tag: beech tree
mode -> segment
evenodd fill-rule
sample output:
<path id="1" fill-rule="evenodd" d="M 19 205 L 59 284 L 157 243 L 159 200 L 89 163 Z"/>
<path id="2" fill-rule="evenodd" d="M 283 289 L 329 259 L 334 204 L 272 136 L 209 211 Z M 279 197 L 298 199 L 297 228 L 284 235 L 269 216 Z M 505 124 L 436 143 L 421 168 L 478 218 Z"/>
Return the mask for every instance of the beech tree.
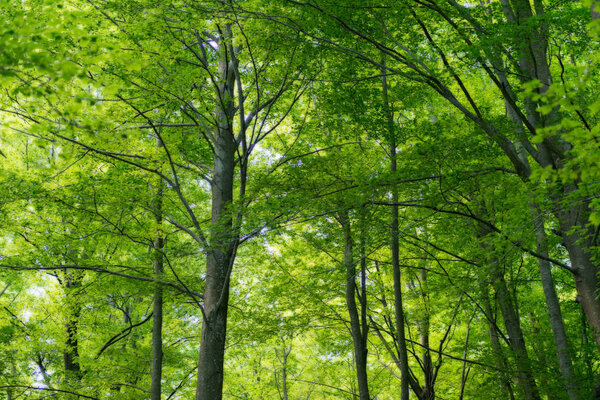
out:
<path id="1" fill-rule="evenodd" d="M 27 0 L 0 3 L 4 44 L 0 54 L 0 217 L 0 398 L 177 399 L 265 398 L 374 399 L 588 399 L 599 397 L 597 367 L 600 354 L 600 302 L 598 298 L 598 128 L 597 51 L 599 22 L 594 4 L 516 0 L 477 2 L 434 0 L 362 2 L 286 1 L 66 1 Z"/>

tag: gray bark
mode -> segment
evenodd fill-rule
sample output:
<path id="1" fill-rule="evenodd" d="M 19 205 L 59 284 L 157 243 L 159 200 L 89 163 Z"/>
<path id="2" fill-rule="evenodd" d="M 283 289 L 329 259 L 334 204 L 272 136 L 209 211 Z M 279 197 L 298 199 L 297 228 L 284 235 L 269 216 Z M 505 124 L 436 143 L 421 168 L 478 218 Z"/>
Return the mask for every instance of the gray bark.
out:
<path id="1" fill-rule="evenodd" d="M 361 400 L 370 400 L 367 372 L 367 351 L 366 342 L 367 328 L 363 317 L 363 322 L 361 325 L 361 318 L 358 313 L 356 299 L 357 288 L 356 281 L 356 265 L 353 255 L 353 242 L 350 222 L 347 213 L 341 213 L 338 218 L 343 229 L 344 239 L 344 265 L 346 272 L 346 290 L 345 295 L 347 308 L 350 319 L 350 328 L 353 341 L 354 349 L 356 372 L 359 390 L 359 395 Z M 364 307 L 361 307 L 361 315 L 364 311 Z"/>
<path id="2" fill-rule="evenodd" d="M 538 258 L 541 279 L 556 347 L 559 365 L 565 386 L 571 400 L 581 399 L 581 393 L 575 380 L 563 319 L 551 274 L 551 266 L 548 261 Z M 544 230 L 544 216 L 532 201 L 530 205 L 533 213 L 538 253 L 548 258 L 547 240 Z M 507 114 L 516 128 L 518 137 L 524 137 L 523 126 L 516 112 L 510 103 L 506 101 Z M 515 16 L 509 12 L 508 3 L 504 0 L 505 14 L 508 19 L 514 21 Z M 522 68 L 531 68 L 527 63 L 528 56 L 522 55 L 521 60 Z M 529 166 L 527 155 L 523 152 L 521 158 L 523 164 Z M 508 87 L 508 81 L 503 73 L 499 73 L 501 81 Z M 517 100 L 511 90 L 510 95 L 513 103 Z M 547 80 L 551 79 L 547 70 L 543 74 Z M 528 110 L 529 115 L 537 115 L 533 111 Z M 522 147 L 528 146 L 525 139 Z M 538 124 L 537 120 L 531 122 Z M 542 44 L 534 47 L 539 48 Z"/>
<path id="3" fill-rule="evenodd" d="M 571 400 L 583 400 L 582 393 L 577 382 L 573 368 L 570 351 L 559 301 L 556 292 L 552 276 L 550 262 L 539 258 L 538 261 L 542 285 L 545 297 L 557 353 L 558 361 L 565 388 Z M 548 258 L 548 246 L 547 239 L 544 228 L 544 218 L 542 213 L 534 206 L 532 206 L 538 253 Z"/>
<path id="4" fill-rule="evenodd" d="M 394 299 L 396 330 L 396 336 L 400 368 L 401 386 L 401 391 L 400 396 L 401 400 L 409 400 L 409 372 L 407 350 L 405 336 L 405 323 L 402 294 L 401 275 L 399 263 L 399 246 L 398 197 L 397 192 L 394 187 L 392 190 L 392 204 L 391 239 L 392 265 L 393 275 Z M 386 115 L 390 145 L 390 171 L 394 174 L 397 170 L 397 156 L 393 116 L 388 97 L 388 90 L 386 76 L 386 70 L 382 66 L 382 88 L 383 102 Z M 385 66 L 385 58 L 381 65 Z"/>
<path id="5" fill-rule="evenodd" d="M 467 369 L 466 361 L 464 360 L 461 373 L 461 383 L 459 400 L 463 400 L 467 381 L 470 370 L 470 365 Z M 471 321 L 470 320 L 467 326 L 467 331 L 465 337 L 465 343 L 463 353 L 463 359 L 465 360 L 467 359 L 467 354 L 469 341 L 470 329 L 470 325 Z"/>
<path id="6" fill-rule="evenodd" d="M 600 301 L 597 296 L 600 283 L 598 276 L 599 268 L 592 262 L 591 255 L 587 249 L 594 245 L 593 240 L 594 234 L 590 228 L 583 228 L 587 223 L 587 218 L 589 214 L 589 205 L 586 201 L 572 206 L 568 209 L 559 211 L 556 215 L 559 219 L 564 246 L 568 251 L 577 290 L 577 300 L 582 306 L 597 346 L 600 347 Z"/>
<path id="7" fill-rule="evenodd" d="M 517 315 L 502 272 L 496 265 L 494 273 L 493 282 L 499 307 L 502 314 L 517 367 L 517 378 L 527 400 L 539 400 L 541 399 L 534 379 L 532 369 L 519 319 Z"/>
<path id="8" fill-rule="evenodd" d="M 422 366 L 424 377 L 424 385 L 420 387 L 417 382 L 414 382 L 413 389 L 420 400 L 435 400 L 435 387 L 436 371 L 433 364 L 430 350 L 430 321 L 429 306 L 427 296 L 427 270 L 424 269 L 420 271 L 420 285 L 422 289 L 421 296 L 423 300 L 424 309 L 421 313 L 420 317 L 417 321 L 421 346 L 423 347 Z"/>
<path id="9" fill-rule="evenodd" d="M 529 357 L 520 323 L 520 319 L 511 294 L 507 286 L 502 268 L 497 258 L 493 256 L 489 257 L 486 254 L 485 261 L 489 268 L 489 272 L 491 276 L 491 281 L 496 293 L 496 299 L 502 315 L 509 340 L 508 340 L 514 357 L 517 369 L 517 379 L 524 395 L 525 400 L 539 400 L 541 399 L 533 374 Z M 484 242 L 486 236 L 492 232 L 488 226 L 480 225 L 479 236 L 482 240 L 481 244 L 482 248 L 485 252 L 492 250 L 489 244 Z M 482 205 L 482 210 L 485 210 L 485 205 Z"/>
<path id="10" fill-rule="evenodd" d="M 222 399 L 223 373 L 223 365 L 225 348 L 229 291 L 229 279 L 235 256 L 232 212 L 230 208 L 233 201 L 233 187 L 236 147 L 233 130 L 235 71 L 236 67 L 231 57 L 226 54 L 228 47 L 226 43 L 227 38 L 222 38 L 219 48 L 221 54 L 218 64 L 218 78 L 216 98 L 217 110 L 215 117 L 217 124 L 214 134 L 213 178 L 211 185 L 212 196 L 211 203 L 211 224 L 209 236 L 209 249 L 207 249 L 206 276 L 204 295 L 204 312 L 198 368 L 196 395 L 196 400 L 218 400 Z M 230 29 L 225 30 L 230 33 Z"/>
<path id="11" fill-rule="evenodd" d="M 488 316 L 489 330 L 488 330 L 494 356 L 496 366 L 499 376 L 500 386 L 505 398 L 510 398 L 510 400 L 515 400 L 515 398 L 512 386 L 511 381 L 507 374 L 509 368 L 507 360 L 502 350 L 498 335 L 497 327 L 496 327 L 494 314 L 491 307 L 489 296 L 488 286 L 484 284 L 483 295 L 483 304 L 485 311 Z"/>
<path id="12" fill-rule="evenodd" d="M 594 334 L 596 344 L 600 347 L 600 301 L 596 295 L 600 287 L 600 282 L 597 276 L 600 271 L 592 261 L 588 249 L 595 244 L 588 238 L 593 237 L 590 231 L 582 228 L 587 225 L 590 209 L 588 200 L 564 208 L 559 206 L 555 214 L 559 221 L 561 231 L 564 239 L 563 243 L 569 254 L 575 280 L 578 297 Z M 537 78 L 542 84 L 539 93 L 545 93 L 552 81 L 547 55 L 547 27 L 543 24 L 531 31 L 531 35 L 520 43 L 519 74 L 522 83 Z M 537 150 L 527 149 L 542 167 L 562 168 L 564 162 L 565 153 L 571 145 L 557 137 L 548 137 L 538 146 Z M 510 24 L 523 25 L 533 18 L 533 11 L 529 0 L 502 0 L 505 17 Z M 558 119 L 558 108 L 543 117 L 537 112 L 537 104 L 527 97 L 524 100 L 528 122 L 536 129 L 554 124 Z M 536 17 L 545 14 L 541 1 L 534 1 Z M 564 197 L 578 188 L 568 186 L 554 197 L 558 198 Z"/>
<path id="13" fill-rule="evenodd" d="M 81 287 L 83 277 L 80 271 L 67 271 L 65 275 L 65 279 L 66 297 L 73 300 L 69 301 L 66 308 L 67 313 L 65 326 L 66 330 L 66 335 L 65 348 L 63 353 L 64 365 L 67 380 L 74 381 L 80 381 L 82 376 L 79 358 L 78 326 L 81 312 L 81 307 L 74 296 L 76 296 L 75 290 Z"/>
<path id="14" fill-rule="evenodd" d="M 161 400 L 162 363 L 163 358 L 162 339 L 163 311 L 163 293 L 161 285 L 155 283 L 153 303 L 152 351 L 151 385 L 150 392 L 150 396 L 151 400 Z M 155 279 L 160 280 L 163 272 L 163 254 L 164 242 L 162 228 L 163 213 L 162 210 L 162 202 L 163 192 L 162 179 L 158 178 L 158 185 L 155 197 L 154 212 L 154 218 L 157 226 L 155 235 L 154 244 L 153 267 Z M 158 139 L 158 147 L 162 147 L 162 143 Z"/>
<path id="15" fill-rule="evenodd" d="M 282 378 L 282 384 L 283 400 L 288 400 L 288 393 L 287 372 L 287 359 L 289 355 L 289 351 L 284 348 L 283 351 L 283 355 Z"/>
<path id="16" fill-rule="evenodd" d="M 282 342 L 281 357 L 280 357 L 276 348 L 275 354 L 281 364 L 281 374 L 282 388 L 280 393 L 279 386 L 279 380 L 275 372 L 275 376 L 277 387 L 278 392 L 281 400 L 288 400 L 289 396 L 288 383 L 288 370 L 287 372 L 288 364 L 288 358 L 290 354 L 292 349 L 292 345 L 287 346 L 285 339 L 282 334 Z"/>

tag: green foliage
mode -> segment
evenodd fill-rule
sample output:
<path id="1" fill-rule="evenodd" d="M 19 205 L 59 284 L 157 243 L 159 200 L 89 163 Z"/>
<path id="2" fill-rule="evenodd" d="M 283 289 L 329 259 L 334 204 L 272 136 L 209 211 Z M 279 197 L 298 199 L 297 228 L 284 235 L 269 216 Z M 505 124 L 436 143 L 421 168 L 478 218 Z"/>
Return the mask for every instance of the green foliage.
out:
<path id="1" fill-rule="evenodd" d="M 520 400 L 518 364 L 498 301 L 498 280 L 504 281 L 518 315 L 539 391 L 550 399 L 566 398 L 536 256 L 541 254 L 533 223 L 542 219 L 577 382 L 590 396 L 599 361 L 593 333 L 583 321 L 564 238 L 576 234 L 592 257 L 597 257 L 600 216 L 600 100 L 598 96 L 598 20 L 590 20 L 590 4 L 550 3 L 520 24 L 509 23 L 501 2 L 391 2 L 197 1 L 0 1 L 0 85 L 0 219 L 0 399 L 26 398 L 75 398 L 79 394 L 102 399 L 146 399 L 151 383 L 153 297 L 160 286 L 164 296 L 162 395 L 169 399 L 194 398 L 203 319 L 207 254 L 233 243 L 223 392 L 226 399 L 284 399 L 284 383 L 288 398 L 355 399 L 358 387 L 346 298 L 345 242 L 339 216 L 347 214 L 353 239 L 358 288 L 365 279 L 369 387 L 372 399 L 395 399 L 400 390 L 390 243 L 393 205 L 399 206 L 400 260 L 409 364 L 414 382 L 423 388 L 428 378 L 427 359 L 440 367 L 433 385 L 439 398 L 507 399 L 506 381 Z M 234 200 L 223 206 L 224 219 L 215 218 L 213 201 L 221 183 L 216 181 L 215 134 L 225 118 L 235 155 Z M 523 74 L 524 46 L 541 37 L 547 38 L 548 83 Z M 567 231 L 561 218 L 581 205 L 585 211 Z M 234 76 L 234 96 L 223 95 L 223 76 Z M 158 253 L 164 257 L 164 271 L 158 275 L 152 267 Z M 392 173 L 390 143 L 393 137 L 398 168 Z M 507 98 L 523 116 L 516 124 Z M 541 155 L 544 148 L 553 150 L 551 163 Z M 515 166 L 515 158 L 527 165 L 526 174 Z M 165 239 L 164 249 L 156 249 L 157 235 Z M 500 338 L 498 350 L 492 344 L 494 331 Z M 67 367 L 69 355 L 80 370 Z"/>

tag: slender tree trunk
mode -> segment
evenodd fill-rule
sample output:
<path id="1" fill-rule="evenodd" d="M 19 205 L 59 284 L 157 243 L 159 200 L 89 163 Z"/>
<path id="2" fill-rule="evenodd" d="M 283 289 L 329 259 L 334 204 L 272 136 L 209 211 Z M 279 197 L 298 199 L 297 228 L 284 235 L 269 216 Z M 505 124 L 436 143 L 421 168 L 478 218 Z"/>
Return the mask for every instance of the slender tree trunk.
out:
<path id="1" fill-rule="evenodd" d="M 461 374 L 461 383 L 459 400 L 463 400 L 466 384 L 470 370 L 470 365 L 468 368 L 465 360 L 463 363 Z M 463 353 L 463 359 L 466 360 L 467 358 L 467 354 L 469 341 L 471 320 L 469 320 L 465 337 L 465 343 Z"/>
<path id="2" fill-rule="evenodd" d="M 361 346 L 364 351 L 364 382 L 363 386 L 367 392 L 366 399 L 370 400 L 370 395 L 368 391 L 367 366 L 368 364 L 368 346 L 367 348 L 369 326 L 367 320 L 367 302 L 366 279 L 366 273 L 367 257 L 365 252 L 366 240 L 364 231 L 362 231 L 360 241 L 360 266 L 361 270 L 360 289 L 359 301 L 360 303 L 360 322 L 362 329 L 362 341 Z M 364 224 L 364 220 L 360 223 Z"/>
<path id="3" fill-rule="evenodd" d="M 13 359 L 11 359 L 11 381 L 17 376 L 16 371 L 15 360 Z M 7 391 L 7 400 L 14 400 L 13 393 L 13 389 L 9 387 L 6 391 Z M 8 283 L 6 287 L 10 286 L 8 285 Z M 1 297 L 1 293 L 0 295 Z"/>
<path id="4" fill-rule="evenodd" d="M 391 233 L 391 243 L 394 296 L 396 331 L 396 336 L 399 355 L 401 384 L 401 392 L 400 396 L 401 400 L 409 400 L 409 372 L 407 350 L 405 336 L 405 327 L 401 279 L 401 273 L 399 263 L 399 243 L 398 198 L 396 189 L 392 188 L 392 210 Z M 388 91 L 384 58 L 382 64 L 382 87 L 383 103 L 386 115 L 390 145 L 390 171 L 394 174 L 397 170 L 397 156 L 395 134 L 393 116 L 388 97 Z"/>
<path id="5" fill-rule="evenodd" d="M 419 400 L 435 400 L 435 373 L 430 350 L 430 319 L 427 283 L 427 270 L 422 269 L 420 273 L 420 285 L 422 289 L 421 295 L 424 307 L 424 311 L 422 312 L 418 322 L 420 342 L 424 350 L 423 349 L 422 367 L 424 375 L 424 383 L 419 394 Z"/>
<path id="6" fill-rule="evenodd" d="M 570 400 L 579 400 L 583 399 L 573 368 L 570 351 L 566 334 L 560 304 L 556 292 L 552 276 L 550 263 L 548 261 L 538 258 L 539 267 L 542 285 L 545 297 L 557 352 L 558 361 L 564 384 Z M 537 207 L 531 206 L 534 218 L 534 225 L 535 229 L 538 253 L 548 258 L 548 248 L 547 239 L 544 227 L 544 217 Z"/>
<path id="7" fill-rule="evenodd" d="M 229 37 L 221 38 L 219 47 L 220 57 L 218 64 L 218 77 L 216 98 L 217 110 L 215 117 L 217 124 L 214 135 L 214 156 L 213 177 L 211 185 L 212 197 L 212 211 L 209 244 L 207 251 L 206 276 L 204 295 L 204 311 L 198 369 L 196 400 L 222 400 L 223 372 L 229 293 L 229 279 L 235 256 L 235 248 L 232 217 L 233 187 L 236 147 L 233 131 L 233 118 L 235 109 L 233 101 L 235 78 L 233 60 L 227 53 L 227 41 Z M 230 28 L 224 31 L 230 33 Z"/>
<path id="8" fill-rule="evenodd" d="M 502 268 L 497 258 L 485 256 L 485 260 L 490 269 L 491 281 L 496 293 L 496 297 L 509 339 L 509 343 L 514 357 L 517 369 L 517 379 L 523 391 L 526 400 L 541 400 L 540 395 L 535 381 L 522 330 L 520 324 L 520 320 L 510 292 L 507 287 Z M 492 250 L 489 244 L 484 241 L 486 236 L 491 233 L 489 227 L 480 225 L 480 231 L 478 235 L 482 239 L 481 244 L 483 250 L 488 251 Z M 487 214 L 484 204 L 482 207 L 483 212 Z"/>
<path id="9" fill-rule="evenodd" d="M 52 387 L 52 383 L 50 375 L 49 376 L 47 368 L 44 364 L 44 359 L 41 353 L 37 351 L 36 356 L 35 363 L 36 363 L 39 369 L 43 379 L 44 384 L 49 387 Z"/>
<path id="10" fill-rule="evenodd" d="M 152 359 L 150 400 L 161 400 L 162 363 L 163 356 L 162 341 L 163 309 L 163 293 L 161 285 L 155 284 L 154 291 L 153 308 L 152 347 Z M 153 267 L 155 279 L 160 280 L 163 272 L 163 254 L 164 242 L 162 228 L 163 213 L 162 208 L 163 187 L 162 178 L 157 179 L 158 186 L 156 190 L 154 209 L 154 215 L 156 226 L 156 231 L 154 243 Z M 159 138 L 157 145 L 162 148 L 162 143 Z"/>
<path id="11" fill-rule="evenodd" d="M 346 212 L 339 215 L 339 221 L 343 228 L 345 248 L 344 255 L 344 264 L 346 271 L 346 291 L 345 296 L 350 319 L 350 327 L 353 340 L 356 370 L 360 399 L 363 400 L 370 400 L 367 375 L 367 351 L 365 338 L 366 334 L 366 327 L 364 324 L 361 330 L 361 319 L 357 310 L 356 297 L 357 290 L 356 279 L 356 266 L 353 255 L 353 242 L 350 221 Z"/>
<path id="12" fill-rule="evenodd" d="M 289 354 L 284 347 L 283 352 L 284 352 L 283 356 L 284 360 L 283 359 L 282 376 L 282 384 L 283 400 L 288 400 L 288 396 L 287 377 L 287 359 Z"/>
<path id="13" fill-rule="evenodd" d="M 10 357 L 11 369 L 11 373 L 10 375 L 12 381 L 16 375 L 16 371 L 15 362 L 13 358 L 13 356 Z M 10 387 L 6 389 L 7 397 L 8 400 L 13 400 L 13 391 Z M 10 282 L 5 285 L 5 286 L 0 293 L 0 297 L 3 297 L 2 296 L 11 285 L 11 283 Z"/>
<path id="14" fill-rule="evenodd" d="M 282 389 L 280 393 L 278 380 L 276 372 L 275 375 L 278 393 L 281 400 L 288 400 L 288 383 L 287 374 L 288 358 L 290 353 L 292 349 L 292 345 L 287 346 L 284 338 L 282 335 L 282 345 L 281 358 L 280 358 L 276 348 L 275 352 L 276 356 L 279 360 L 281 364 L 282 368 L 282 378 L 281 376 L 282 384 Z"/>
<path id="15" fill-rule="evenodd" d="M 484 285 L 483 294 L 483 304 L 486 314 L 488 314 L 489 331 L 489 335 L 495 360 L 496 367 L 498 372 L 501 384 L 501 391 L 505 394 L 504 398 L 510 398 L 510 400 L 515 400 L 515 398 L 511 382 L 507 374 L 509 368 L 507 360 L 503 353 L 495 323 L 495 319 L 490 302 L 488 286 Z"/>
<path id="16" fill-rule="evenodd" d="M 518 371 L 518 379 L 527 400 L 540 400 L 540 396 L 532 372 L 531 365 L 519 319 L 516 314 L 515 309 L 502 272 L 498 266 L 494 266 L 494 286 L 498 302 L 509 338 L 510 343 L 515 359 Z"/>

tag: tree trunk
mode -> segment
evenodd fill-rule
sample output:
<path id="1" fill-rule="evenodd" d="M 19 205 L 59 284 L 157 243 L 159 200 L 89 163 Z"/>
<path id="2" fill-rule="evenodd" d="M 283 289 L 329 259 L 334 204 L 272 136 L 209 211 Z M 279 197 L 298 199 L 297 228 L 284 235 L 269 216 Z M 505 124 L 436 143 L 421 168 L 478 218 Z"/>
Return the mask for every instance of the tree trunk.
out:
<path id="1" fill-rule="evenodd" d="M 161 400 L 162 363 L 163 356 L 162 343 L 163 303 L 163 293 L 161 285 L 155 284 L 154 291 L 153 308 L 152 347 L 152 359 L 150 400 Z M 162 178 L 158 178 L 157 183 L 158 187 L 155 195 L 154 216 L 156 225 L 156 232 L 154 242 L 154 246 L 153 267 L 155 279 L 160 280 L 163 272 L 163 254 L 164 242 L 162 228 L 162 199 L 163 195 Z M 159 138 L 157 145 L 159 148 L 163 146 Z"/>
<path id="2" fill-rule="evenodd" d="M 599 269 L 592 261 L 590 253 L 586 249 L 594 245 L 593 241 L 594 233 L 588 228 L 583 228 L 587 223 L 587 217 L 589 214 L 589 204 L 585 202 L 570 207 L 570 209 L 559 211 L 557 214 L 560 224 L 560 230 L 562 234 L 564 247 L 567 249 L 573 271 L 577 292 L 577 300 L 582 306 L 597 346 L 600 347 L 600 301 L 597 296 L 598 291 L 600 287 L 600 281 L 598 278 Z"/>
<path id="3" fill-rule="evenodd" d="M 357 287 L 356 282 L 356 266 L 353 255 L 353 242 L 350 222 L 347 212 L 339 214 L 339 221 L 343 228 L 345 248 L 344 251 L 344 264 L 346 272 L 346 293 L 345 293 L 347 308 L 349 313 L 351 333 L 353 340 L 356 370 L 360 399 L 363 400 L 370 400 L 367 375 L 367 359 L 366 336 L 367 330 L 366 325 L 361 326 L 361 320 L 357 309 L 356 298 Z"/>
<path id="4" fill-rule="evenodd" d="M 491 307 L 489 295 L 488 286 L 484 285 L 483 294 L 483 304 L 485 311 L 488 316 L 489 330 L 489 335 L 495 360 L 496 367 L 498 372 L 501 384 L 501 389 L 504 393 L 506 398 L 510 398 L 510 400 L 515 400 L 514 394 L 511 382 L 507 374 L 509 368 L 507 360 L 503 352 L 498 336 L 498 332 L 496 327 L 494 314 Z"/>
<path id="5" fill-rule="evenodd" d="M 532 372 L 530 360 L 527 351 L 520 323 L 515 311 L 510 294 L 507 288 L 503 273 L 496 264 L 493 280 L 499 307 L 502 314 L 507 332 L 509 336 L 509 341 L 516 361 L 518 376 L 518 380 L 523 390 L 526 400 L 540 400 L 540 396 Z M 496 260 L 492 260 L 492 265 Z"/>
<path id="6" fill-rule="evenodd" d="M 233 60 L 228 56 L 226 38 L 221 37 L 219 46 L 220 56 L 218 64 L 218 77 L 216 98 L 217 110 L 215 117 L 217 124 L 214 135 L 214 156 L 213 177 L 211 185 L 212 197 L 212 209 L 209 245 L 207 250 L 206 279 L 204 293 L 204 310 L 197 378 L 196 400 L 222 400 L 224 352 L 225 348 L 229 291 L 229 279 L 235 256 L 235 249 L 232 218 L 233 184 L 236 148 L 233 127 L 234 105 L 233 100 L 235 80 Z M 230 33 L 230 28 L 224 31 Z"/>
<path id="7" fill-rule="evenodd" d="M 393 274 L 394 296 L 396 330 L 396 336 L 399 355 L 401 386 L 401 392 L 400 396 L 401 400 L 409 400 L 409 372 L 407 350 L 405 336 L 405 325 L 402 295 L 401 274 L 399 263 L 399 240 L 398 203 L 398 197 L 396 189 L 392 187 L 392 205 L 391 238 L 392 266 Z M 397 156 L 393 116 L 388 97 L 388 91 L 385 66 L 385 58 L 382 62 L 382 87 L 383 103 L 386 115 L 390 145 L 390 170 L 393 175 L 397 170 Z"/>
<path id="8" fill-rule="evenodd" d="M 600 300 L 596 295 L 600 288 L 600 281 L 597 276 L 600 270 L 592 261 L 588 249 L 595 245 L 589 238 L 593 236 L 590 231 L 583 228 L 587 225 L 590 211 L 589 201 L 583 201 L 565 208 L 559 207 L 555 214 L 559 222 L 564 241 L 564 245 L 568 252 L 573 270 L 578 298 L 583 307 L 586 316 L 593 331 L 596 343 L 600 348 Z M 520 71 L 519 78 L 523 83 L 537 78 L 542 84 L 539 93 L 544 93 L 552 82 L 552 78 L 547 58 L 547 26 L 542 25 L 532 30 L 527 39 L 519 43 L 520 55 L 519 63 Z M 560 169 L 564 163 L 565 153 L 571 146 L 555 137 L 548 137 L 537 147 L 537 154 L 532 154 L 540 166 Z M 530 0 L 501 0 L 507 22 L 517 25 L 525 25 L 534 17 Z M 555 124 L 558 119 L 557 110 L 551 111 L 548 116 L 542 117 L 537 110 L 538 104 L 527 97 L 524 100 L 528 122 L 536 129 Z M 577 189 L 576 185 L 572 187 L 566 186 L 554 197 L 557 199 L 565 197 Z M 536 17 L 540 17 L 545 13 L 541 1 L 533 1 Z"/>
<path id="9" fill-rule="evenodd" d="M 283 358 L 284 356 L 282 371 L 282 384 L 283 400 L 288 400 L 288 396 L 287 377 L 287 358 L 289 354 L 284 347 L 284 351 Z"/>
<path id="10" fill-rule="evenodd" d="M 582 400 L 581 393 L 575 377 L 570 352 L 559 301 L 556 292 L 552 276 L 550 263 L 548 261 L 538 258 L 541 280 L 545 297 L 557 352 L 558 361 L 564 384 L 570 400 Z M 544 218 L 542 213 L 534 206 L 532 206 L 538 253 L 548 258 L 548 248 L 547 239 L 544 228 Z"/>
<path id="11" fill-rule="evenodd" d="M 11 382 L 17 375 L 16 371 L 15 360 L 14 359 L 11 359 L 11 372 L 10 376 L 11 378 Z M 13 396 L 13 388 L 9 387 L 6 389 L 7 395 L 7 400 L 15 400 Z M 8 283 L 6 287 L 10 286 L 9 285 Z"/>
<path id="12" fill-rule="evenodd" d="M 461 382 L 459 400 L 463 400 L 467 381 L 470 370 L 470 365 L 468 368 L 466 361 L 469 341 L 470 329 L 471 320 L 469 320 L 465 337 L 465 343 L 463 353 L 463 359 L 464 359 L 462 367 L 461 376 Z"/>
<path id="13" fill-rule="evenodd" d="M 282 366 L 282 378 L 281 376 L 282 384 L 282 389 L 280 393 L 278 380 L 276 372 L 275 376 L 277 387 L 278 392 L 281 400 L 288 400 L 289 396 L 288 391 L 288 381 L 287 374 L 288 358 L 290 354 L 292 349 L 292 345 L 287 346 L 284 337 L 282 335 L 282 344 L 281 359 L 279 356 L 277 349 L 275 349 L 275 355 L 279 360 Z"/>
<path id="14" fill-rule="evenodd" d="M 551 266 L 548 261 L 538 258 L 539 267 L 542 285 L 547 305 L 555 342 L 560 370 L 564 381 L 567 392 L 571 400 L 577 400 L 581 399 L 581 395 L 574 374 L 560 306 L 556 293 L 551 273 Z M 536 235 L 537 249 L 538 253 L 548 258 L 548 248 L 546 235 L 544 229 L 544 217 L 533 201 L 529 204 L 534 222 L 534 227 Z M 524 136 L 523 127 L 515 111 L 506 100 L 505 105 L 507 113 L 518 132 L 519 136 Z M 522 161 L 530 172 L 529 163 L 526 154 L 522 154 Z M 507 83 L 506 76 L 501 76 L 503 82 Z"/>
<path id="15" fill-rule="evenodd" d="M 81 307 L 78 303 L 74 290 L 81 288 L 83 276 L 81 271 L 67 271 L 65 274 L 65 280 L 67 303 L 66 311 L 67 313 L 67 320 L 65 325 L 66 331 L 66 336 L 65 349 L 63 354 L 64 362 L 64 367 L 67 381 L 79 382 L 82 376 L 79 360 L 78 331 L 78 327 L 81 311 Z"/>
<path id="16" fill-rule="evenodd" d="M 491 276 L 491 282 L 495 290 L 497 303 L 500 309 L 508 336 L 508 341 L 514 357 L 517 369 L 517 379 L 523 391 L 526 400 L 541 400 L 540 395 L 535 381 L 522 330 L 520 324 L 520 319 L 514 302 L 505 280 L 504 273 L 497 257 L 484 255 L 485 262 L 489 268 L 489 272 Z M 481 240 L 481 246 L 485 253 L 493 251 L 491 245 L 485 242 L 486 236 L 491 235 L 490 227 L 480 224 L 478 236 Z M 486 206 L 482 204 L 480 209 L 485 215 L 489 213 L 486 210 Z"/>
<path id="17" fill-rule="evenodd" d="M 424 375 L 424 383 L 419 394 L 419 400 L 435 400 L 435 373 L 430 350 L 430 323 L 429 306 L 427 298 L 427 270 L 420 270 L 420 285 L 422 289 L 421 296 L 423 300 L 424 310 L 421 314 L 418 323 L 420 342 L 424 350 L 423 351 L 422 367 Z"/>

